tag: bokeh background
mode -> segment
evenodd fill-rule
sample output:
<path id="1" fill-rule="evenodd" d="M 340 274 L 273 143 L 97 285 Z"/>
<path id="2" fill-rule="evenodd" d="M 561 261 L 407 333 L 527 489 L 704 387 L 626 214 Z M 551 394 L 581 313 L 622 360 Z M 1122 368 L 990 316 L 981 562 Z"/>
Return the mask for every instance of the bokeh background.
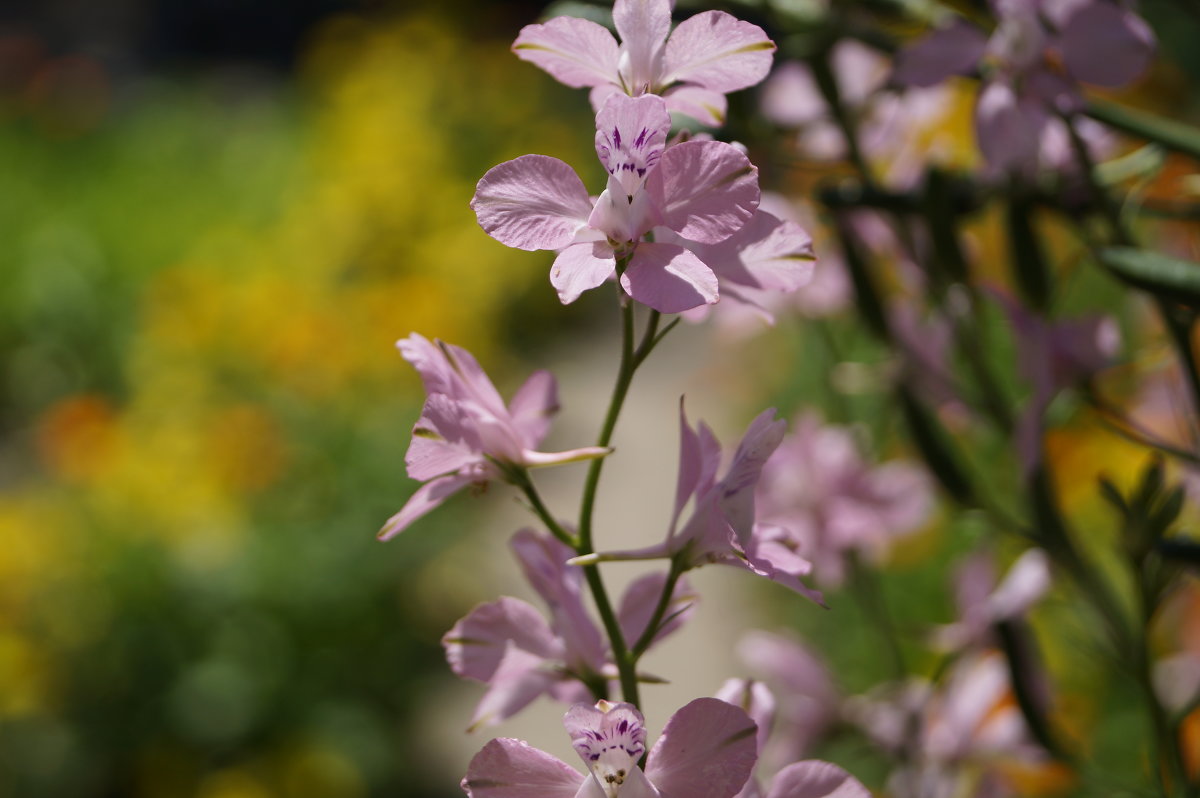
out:
<path id="1" fill-rule="evenodd" d="M 29 2 L 0 7 L 0 615 L 0 796 L 139 798 L 340 798 L 457 795 L 463 756 L 450 756 L 442 732 L 463 727 L 477 688 L 452 683 L 438 638 L 513 567 L 477 542 L 503 498 L 457 499 L 385 547 L 374 533 L 416 486 L 403 475 L 403 453 L 423 396 L 415 374 L 395 353 L 393 342 L 415 330 L 471 349 L 507 394 L 533 369 L 555 361 L 581 380 L 611 367 L 610 354 L 588 361 L 611 330 L 611 297 L 591 296 L 564 310 L 547 285 L 548 257 L 509 250 L 483 235 L 467 205 L 477 179 L 493 164 L 531 151 L 558 156 L 598 185 L 587 99 L 510 55 L 509 42 L 543 11 L 539 2 L 260 1 Z M 667 368 L 695 368 L 733 420 L 730 435 L 761 407 L 823 404 L 831 420 L 863 423 L 882 458 L 905 454 L 896 410 L 878 383 L 889 356 L 845 317 L 805 328 L 789 322 L 766 336 L 718 326 L 696 335 L 707 349 L 667 350 Z M 897 616 L 933 623 L 950 620 L 946 564 L 981 538 L 976 518 L 936 515 L 894 560 L 884 582 Z M 1080 490 L 1066 497 L 1081 518 L 1105 524 L 1093 477 L 1102 470 L 1125 487 L 1140 473 L 1145 457 L 1086 417 L 1064 428 L 1051 443 L 1052 466 Z M 846 689 L 864 689 L 887 675 L 874 639 L 852 602 L 841 616 L 775 601 L 757 623 L 802 625 L 834 661 Z M 1158 69 L 1148 103 L 1177 108 L 1194 98 L 1195 57 L 1184 35 L 1158 24 L 1171 66 Z M 801 194 L 826 173 L 787 172 L 750 116 L 755 96 L 735 97 L 731 133 L 752 142 L 766 183 Z M 1075 673 L 1080 727 L 1103 713 L 1084 697 L 1109 689 L 1083 649 L 1050 653 L 1056 670 Z M 1099 727 L 1093 754 L 1135 774 L 1143 766 L 1120 715 Z M 973 164 L 966 96 L 939 131 L 964 166 Z M 1072 291 L 1094 309 L 1121 293 L 1110 281 L 1080 277 Z M 448 722 L 430 724 L 449 688 L 465 695 Z M 672 437 L 680 376 L 655 424 Z M 1040 623 L 1070 630 L 1078 618 L 1051 610 Z M 981 252 L 997 238 L 994 219 L 978 233 Z M 1011 361 L 1011 341 L 999 332 L 996 358 Z M 1121 319 L 1128 335 L 1141 329 L 1137 308 Z M 828 750 L 854 760 L 858 742 Z M 660 453 L 668 484 L 675 453 Z"/>

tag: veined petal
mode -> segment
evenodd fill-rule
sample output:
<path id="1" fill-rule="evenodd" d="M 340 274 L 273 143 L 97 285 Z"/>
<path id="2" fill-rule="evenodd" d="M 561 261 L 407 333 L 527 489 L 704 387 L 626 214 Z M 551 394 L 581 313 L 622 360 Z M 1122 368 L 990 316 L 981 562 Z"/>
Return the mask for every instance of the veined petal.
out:
<path id="1" fill-rule="evenodd" d="M 755 518 L 754 503 L 754 493 L 761 476 L 764 464 L 781 442 L 786 429 L 786 421 L 775 418 L 775 409 L 771 408 L 762 412 L 752 421 L 739 445 L 728 471 L 720 482 L 720 496 L 718 502 L 721 510 L 737 534 L 742 545 L 746 546 L 753 532 Z"/>
<path id="2" fill-rule="evenodd" d="M 658 168 L 649 175 L 646 184 L 646 192 L 657 209 L 663 225 L 675 231 L 684 238 L 703 243 L 715 243 L 730 237 L 749 221 L 758 205 L 760 197 L 757 169 L 741 151 L 723 142 L 693 140 L 670 147 L 663 153 Z"/>
<path id="3" fill-rule="evenodd" d="M 669 111 L 685 114 L 710 127 L 718 127 L 724 124 L 727 111 L 727 101 L 725 95 L 707 88 L 688 84 L 674 86 L 663 93 Z"/>
<path id="4" fill-rule="evenodd" d="M 623 57 L 628 61 L 621 66 L 627 92 L 636 95 L 653 91 L 659 82 L 657 78 L 661 73 L 661 65 L 663 44 L 670 32 L 671 16 L 671 3 L 667 0 L 616 0 L 613 9 L 613 20 L 622 42 Z"/>
<path id="5" fill-rule="evenodd" d="M 558 249 L 571 244 L 578 230 L 585 225 L 592 208 L 586 188 L 574 170 L 563 161 L 544 155 L 526 155 L 493 167 L 478 182 L 475 194 L 470 204 L 485 232 L 507 246 L 525 250 Z"/>
<path id="6" fill-rule="evenodd" d="M 495 601 L 478 605 L 443 636 L 442 642 L 450 668 L 458 676 L 489 683 L 497 673 L 510 645 L 535 656 L 539 661 L 561 657 L 561 646 L 540 612 L 526 602 L 510 597 L 502 597 Z"/>
<path id="7" fill-rule="evenodd" d="M 811 278 L 815 259 L 811 236 L 796 223 L 779 219 L 760 208 L 743 228 L 722 242 L 698 247 L 695 252 L 718 274 L 719 280 L 748 288 L 790 293 L 806 285 Z"/>
<path id="8" fill-rule="evenodd" d="M 767 798 L 871 798 L 871 793 L 857 780 L 843 769 L 831 763 L 817 760 L 809 760 L 792 764 L 782 769 L 775 777 L 767 794 Z"/>
<path id="9" fill-rule="evenodd" d="M 1092 2 L 1072 15 L 1062 30 L 1059 43 L 1064 60 L 1072 75 L 1085 82 L 1107 87 L 1117 87 L 1129 83 L 1144 72 L 1153 57 L 1156 41 L 1153 31 L 1140 17 L 1114 3 L 1104 2 Z"/>
<path id="10" fill-rule="evenodd" d="M 521 741 L 509 738 L 491 740 L 471 761 L 461 786 L 470 798 L 528 798 L 535 795 L 541 798 L 575 798 L 586 777 L 560 760 Z"/>
<path id="11" fill-rule="evenodd" d="M 936 30 L 899 51 L 892 76 L 892 81 L 902 86 L 917 87 L 927 87 L 936 85 L 953 76 L 966 74 L 977 65 L 984 54 L 987 46 L 987 36 L 981 29 L 961 18 L 946 27 Z"/>
<path id="12" fill-rule="evenodd" d="M 474 481 L 474 477 L 456 474 L 451 474 L 425 483 L 415 492 L 401 510 L 391 517 L 377 535 L 378 540 L 385 541 L 400 533 L 416 520 L 443 503 L 446 498 Z"/>
<path id="13" fill-rule="evenodd" d="M 552 266 L 550 280 L 563 304 L 574 302 L 584 291 L 597 287 L 615 274 L 616 266 L 615 254 L 611 246 L 605 241 L 586 241 L 568 246 L 559 253 Z"/>
<path id="14" fill-rule="evenodd" d="M 663 57 L 664 71 L 663 85 L 681 82 L 691 83 L 722 94 L 755 85 L 766 77 L 770 69 L 776 46 L 761 28 L 720 11 L 706 11 L 693 16 L 678 25 L 667 41 Z"/>
<path id="15" fill-rule="evenodd" d="M 525 440 L 526 448 L 534 448 L 543 440 L 548 431 L 552 419 L 560 407 L 558 397 L 556 380 L 549 371 L 539 370 L 530 376 L 514 395 L 508 406 L 508 411 L 514 425 Z"/>
<path id="16" fill-rule="evenodd" d="M 666 145 L 666 137 L 672 125 L 665 101 L 656 95 L 629 97 L 617 94 L 610 97 L 596 117 L 595 147 L 598 157 L 608 173 L 618 179 L 626 195 L 632 196 L 639 190 L 648 171 L 656 166 Z"/>
<path id="17" fill-rule="evenodd" d="M 718 287 L 716 275 L 691 252 L 679 246 L 670 244 L 640 243 L 627 269 L 620 277 L 622 287 L 634 299 L 663 313 L 675 313 L 702 305 L 716 302 L 718 298 Z"/>
<path id="18" fill-rule="evenodd" d="M 475 708 L 468 731 L 484 725 L 496 724 L 515 715 L 543 694 L 548 693 L 551 687 L 563 677 L 541 668 L 542 660 L 510 643 L 483 697 Z"/>
<path id="19" fill-rule="evenodd" d="M 574 17 L 560 16 L 541 24 L 533 24 L 524 26 L 512 46 L 513 53 L 518 57 L 539 67 L 561 82 L 573 88 L 588 87 L 619 81 L 618 67 L 620 54 L 617 42 L 606 28 L 592 21 Z"/>
<path id="20" fill-rule="evenodd" d="M 696 492 L 703 465 L 702 454 L 699 435 L 694 431 L 688 422 L 684 406 L 684 401 L 681 396 L 680 405 L 680 456 L 678 472 L 675 504 L 669 528 L 673 532 L 682 511 L 687 502 Z M 716 456 L 719 458 L 719 449 Z"/>
<path id="21" fill-rule="evenodd" d="M 414 427 L 410 444 L 405 457 L 408 477 L 421 481 L 425 481 L 461 470 L 470 465 L 482 462 L 480 440 L 472 425 L 466 421 L 459 402 L 441 394 L 431 394 L 426 400 L 420 417 Z"/>
<path id="22" fill-rule="evenodd" d="M 664 798 L 730 798 L 740 790 L 749 777 L 756 759 L 756 726 L 747 714 L 739 708 L 715 698 L 699 698 L 684 706 L 671 717 L 649 755 L 646 774 Z"/>

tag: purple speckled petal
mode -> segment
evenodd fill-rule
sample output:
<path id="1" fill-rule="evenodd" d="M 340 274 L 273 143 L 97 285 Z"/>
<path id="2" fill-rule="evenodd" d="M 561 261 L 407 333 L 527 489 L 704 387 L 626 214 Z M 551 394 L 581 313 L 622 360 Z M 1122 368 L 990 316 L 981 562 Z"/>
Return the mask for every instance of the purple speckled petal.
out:
<path id="1" fill-rule="evenodd" d="M 524 26 L 511 48 L 516 56 L 539 67 L 564 84 L 576 88 L 615 83 L 618 79 L 619 48 L 616 41 L 607 29 L 597 23 L 574 17 L 560 16 L 543 23 Z"/>
<path id="2" fill-rule="evenodd" d="M 613 9 L 613 20 L 622 42 L 621 72 L 627 92 L 632 95 L 644 94 L 657 88 L 660 80 L 663 44 L 670 32 L 671 18 L 671 3 L 667 0 L 616 0 Z"/>
<path id="3" fill-rule="evenodd" d="M 769 72 L 776 46 L 760 27 L 738 19 L 722 11 L 706 11 L 695 15 L 680 23 L 672 33 L 665 47 L 663 61 L 665 74 L 662 83 L 668 85 L 679 82 L 692 84 L 723 94 L 755 85 L 764 79 Z"/>
<path id="4" fill-rule="evenodd" d="M 470 798 L 528 798 L 535 795 L 541 798 L 575 798 L 585 780 L 584 776 L 562 761 L 521 741 L 508 738 L 491 740 L 471 761 L 461 786 Z"/>
<path id="5" fill-rule="evenodd" d="M 451 495 L 474 481 L 476 477 L 453 474 L 430 481 L 421 486 L 410 498 L 403 508 L 389 519 L 377 535 L 379 540 L 385 541 L 400 533 L 415 521 L 441 504 Z"/>
<path id="6" fill-rule="evenodd" d="M 625 794 L 625 784 L 635 772 L 641 775 L 638 762 L 645 751 L 646 729 L 642 715 L 633 704 L 601 701 L 594 706 L 580 703 L 572 706 L 565 715 L 563 721 L 574 748 L 594 778 L 608 790 L 619 789 L 621 796 Z M 653 796 L 640 779 L 634 777 L 630 785 L 632 794 Z"/>
<path id="7" fill-rule="evenodd" d="M 546 436 L 553 417 L 560 409 L 556 380 L 549 371 L 540 370 L 531 375 L 514 395 L 509 404 L 508 409 L 513 425 L 521 434 L 526 448 L 536 448 Z"/>
<path id="8" fill-rule="evenodd" d="M 610 97 L 596 117 L 595 147 L 598 157 L 608 173 L 616 177 L 627 195 L 631 196 L 639 190 L 648 172 L 656 166 L 666 144 L 666 138 L 672 124 L 664 99 L 655 95 L 629 97 L 617 94 Z"/>
<path id="9" fill-rule="evenodd" d="M 646 180 L 646 192 L 657 209 L 663 225 L 687 239 L 703 243 L 715 243 L 727 238 L 742 228 L 752 217 L 760 198 L 757 169 L 740 150 L 723 142 L 693 140 L 669 147 L 663 154 L 658 167 Z"/>
<path id="10" fill-rule="evenodd" d="M 640 243 L 627 269 L 621 276 L 620 281 L 625 291 L 636 300 L 663 313 L 676 313 L 705 304 L 716 302 L 718 297 L 718 287 L 716 275 L 691 252 L 679 246 L 670 244 Z"/>
<path id="11" fill-rule="evenodd" d="M 567 247 L 560 252 L 552 265 L 550 280 L 563 304 L 569 304 L 574 301 L 585 291 L 597 287 L 615 274 L 616 262 L 612 247 L 603 241 L 577 243 Z"/>
<path id="12" fill-rule="evenodd" d="M 574 170 L 563 161 L 544 155 L 526 155 L 495 166 L 480 179 L 470 206 L 476 213 L 479 224 L 489 235 L 507 246 L 525 250 L 558 249 L 570 244 L 584 225 L 593 208 L 587 190 Z"/>
<path id="13" fill-rule="evenodd" d="M 793 763 L 781 770 L 776 776 L 765 798 L 871 798 L 871 793 L 856 779 L 841 768 L 831 763 L 815 760 Z"/>
<path id="14" fill-rule="evenodd" d="M 674 86 L 663 93 L 669 111 L 685 114 L 708 126 L 718 127 L 724 124 L 727 111 L 727 101 L 725 95 L 702 87 L 686 84 Z"/>
<path id="15" fill-rule="evenodd" d="M 742 709 L 715 698 L 699 698 L 685 705 L 672 716 L 652 749 L 647 763 L 646 774 L 664 798 L 731 798 L 744 786 L 756 760 L 756 724 Z"/>
<path id="16" fill-rule="evenodd" d="M 955 75 L 967 74 L 976 66 L 984 54 L 988 40 L 986 34 L 976 26 L 960 18 L 950 25 L 935 31 L 902 49 L 897 55 L 892 80 L 899 85 L 915 87 L 928 87 L 938 84 Z"/>
<path id="17" fill-rule="evenodd" d="M 1059 43 L 1064 60 L 1070 72 L 1079 80 L 1107 87 L 1122 86 L 1134 80 L 1145 71 L 1153 57 L 1156 44 L 1154 33 L 1142 18 L 1114 3 L 1106 2 L 1092 2 L 1072 15 L 1061 32 Z"/>

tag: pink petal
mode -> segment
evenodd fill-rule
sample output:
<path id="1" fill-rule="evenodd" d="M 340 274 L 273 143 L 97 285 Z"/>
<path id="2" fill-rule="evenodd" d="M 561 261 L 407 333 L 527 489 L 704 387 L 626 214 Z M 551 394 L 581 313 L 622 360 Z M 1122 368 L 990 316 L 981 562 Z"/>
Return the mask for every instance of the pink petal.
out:
<path id="1" fill-rule="evenodd" d="M 663 95 L 669 110 L 687 115 L 708 126 L 718 127 L 724 124 L 727 111 L 727 101 L 724 94 L 705 88 L 688 84 L 683 84 L 668 89 Z"/>
<path id="2" fill-rule="evenodd" d="M 716 302 L 718 297 L 718 287 L 716 275 L 691 252 L 679 246 L 670 244 L 640 243 L 628 267 L 620 279 L 622 287 L 634 299 L 663 313 L 675 313 L 705 304 Z"/>
<path id="3" fill-rule="evenodd" d="M 474 481 L 473 477 L 454 474 L 432 480 L 421 486 L 410 498 L 403 508 L 389 519 L 377 535 L 378 540 L 385 541 L 400 533 L 415 521 L 441 504 L 451 495 Z"/>
<path id="4" fill-rule="evenodd" d="M 432 394 L 427 398 L 420 417 L 414 426 L 412 438 L 405 459 L 408 475 L 413 479 L 425 481 L 459 471 L 471 465 L 483 463 L 482 444 L 474 428 L 464 416 L 462 404 L 442 394 Z"/>
<path id="5" fill-rule="evenodd" d="M 428 394 L 443 394 L 454 400 L 470 399 L 493 415 L 502 417 L 506 413 L 504 402 L 484 370 L 470 352 L 460 347 L 438 340 L 431 342 L 414 332 L 409 338 L 398 341 L 397 346 L 403 357 L 417 369 Z"/>
<path id="6" fill-rule="evenodd" d="M 610 97 L 596 117 L 595 143 L 597 155 L 608 173 L 616 178 L 628 196 L 632 196 L 639 190 L 648 171 L 656 166 L 666 145 L 666 138 L 671 126 L 671 120 L 664 99 L 655 95 L 631 97 L 618 94 Z"/>
<path id="7" fill-rule="evenodd" d="M 723 286 L 730 283 L 740 287 L 784 293 L 790 293 L 806 285 L 812 276 L 814 256 L 811 236 L 796 223 L 783 221 L 760 209 L 742 229 L 723 241 L 713 245 L 701 245 L 694 250 L 717 274 Z"/>
<path id="8" fill-rule="evenodd" d="M 757 725 L 757 748 L 760 753 L 764 750 L 767 739 L 775 720 L 776 710 L 776 699 L 770 689 L 761 681 L 730 678 L 713 696 L 744 710 Z"/>
<path id="9" fill-rule="evenodd" d="M 1002 581 L 987 601 L 992 620 L 1006 620 L 1015 618 L 1023 614 L 1049 591 L 1051 584 L 1050 560 L 1042 549 L 1032 548 L 1022 554 L 1012 565 Z"/>
<path id="10" fill-rule="evenodd" d="M 750 538 L 755 521 L 754 504 L 754 493 L 766 461 L 781 443 L 786 430 L 786 422 L 775 418 L 775 408 L 764 411 L 752 421 L 738 448 L 728 471 L 721 481 L 719 506 L 744 545 Z"/>
<path id="11" fill-rule="evenodd" d="M 482 725 L 496 724 L 515 715 L 539 697 L 549 692 L 551 687 L 564 677 L 542 667 L 546 664 L 541 658 L 519 648 L 510 641 L 506 646 L 505 653 L 490 681 L 488 689 L 474 710 L 469 729 L 473 730 Z"/>
<path id="12" fill-rule="evenodd" d="M 675 504 L 669 528 L 672 532 L 676 527 L 679 516 L 689 499 L 696 491 L 703 466 L 703 461 L 699 435 L 692 429 L 687 419 L 682 396 L 680 402 L 680 455 Z M 717 454 L 718 459 L 720 454 L 718 449 Z"/>
<path id="13" fill-rule="evenodd" d="M 552 265 L 550 281 L 563 304 L 569 304 L 574 301 L 585 291 L 599 286 L 615 273 L 616 261 L 612 247 L 603 241 L 577 243 L 567 247 L 560 252 Z"/>
<path id="14" fill-rule="evenodd" d="M 767 794 L 767 798 L 871 798 L 871 793 L 856 779 L 841 768 L 831 763 L 815 760 L 793 763 L 781 770 L 776 776 Z"/>
<path id="15" fill-rule="evenodd" d="M 671 717 L 649 755 L 646 774 L 664 798 L 730 798 L 740 790 L 749 777 L 756 759 L 756 725 L 744 711 L 716 698 L 699 698 L 684 706 Z"/>
<path id="16" fill-rule="evenodd" d="M 615 242 L 636 242 L 657 223 L 656 210 L 644 189 L 639 186 L 631 196 L 616 175 L 609 175 L 605 189 L 597 199 L 588 220 L 589 229 L 584 235 L 601 236 Z"/>
<path id="17" fill-rule="evenodd" d="M 670 32 L 671 16 L 671 5 L 669 0 L 616 0 L 613 9 L 613 20 L 622 42 L 623 54 L 628 56 L 628 72 L 624 73 L 625 87 L 630 94 L 636 95 L 652 92 L 658 87 L 659 65 L 663 43 Z"/>
<path id="18" fill-rule="evenodd" d="M 542 798 L 574 798 L 586 777 L 562 761 L 521 741 L 508 738 L 491 740 L 471 761 L 461 786 L 470 798 L 528 798 L 533 795 Z"/>
<path id="19" fill-rule="evenodd" d="M 495 601 L 478 605 L 468 615 L 461 619 L 443 636 L 442 641 L 450 667 L 457 676 L 485 682 L 491 681 L 498 671 L 510 644 L 543 660 L 557 659 L 561 654 L 561 647 L 541 614 L 526 602 L 510 597 L 503 597 Z"/>
<path id="20" fill-rule="evenodd" d="M 745 155 L 736 148 L 723 142 L 693 140 L 670 147 L 663 153 L 659 166 L 647 179 L 646 191 L 661 216 L 662 224 L 687 239 L 703 243 L 715 243 L 729 237 L 749 221 L 758 205 L 760 195 L 756 169 Z"/>
<path id="21" fill-rule="evenodd" d="M 475 194 L 470 204 L 485 232 L 507 246 L 525 250 L 558 249 L 570 244 L 591 213 L 592 205 L 585 187 L 573 169 L 561 160 L 541 155 L 526 155 L 493 167 L 478 182 Z"/>
<path id="22" fill-rule="evenodd" d="M 613 84 L 602 84 L 596 86 L 589 91 L 589 101 L 595 113 L 598 113 L 612 96 L 619 95 L 625 96 L 625 92 L 618 86 Z"/>
<path id="23" fill-rule="evenodd" d="M 1112 2 L 1092 2 L 1072 15 L 1062 31 L 1059 44 L 1068 69 L 1079 80 L 1107 87 L 1118 87 L 1133 81 L 1145 71 L 1153 57 L 1156 44 L 1154 33 L 1140 17 Z"/>
<path id="24" fill-rule="evenodd" d="M 995 81 L 987 84 L 979 94 L 976 109 L 976 131 L 979 147 L 986 160 L 995 167 L 1005 170 L 1027 171 L 1035 164 L 1040 142 L 1040 133 L 1045 121 L 1045 113 L 1019 102 L 1016 94 L 1010 86 L 1002 82 Z"/>
<path id="25" fill-rule="evenodd" d="M 644 575 L 630 584 L 623 595 L 618 613 L 618 619 L 626 640 L 631 645 L 642 637 L 661 596 L 666 580 L 666 573 L 658 572 Z M 678 629 L 690 616 L 699 596 L 682 577 L 676 584 L 663 619 L 667 621 L 654 636 L 652 643 L 657 643 Z"/>
<path id="26" fill-rule="evenodd" d="M 543 24 L 526 25 L 511 46 L 514 54 L 544 70 L 561 82 L 574 88 L 587 87 L 616 82 L 619 78 L 618 72 L 619 52 L 617 42 L 606 28 L 588 20 L 561 15 Z"/>
<path id="27" fill-rule="evenodd" d="M 534 448 L 543 440 L 548 431 L 553 417 L 560 408 L 558 397 L 556 380 L 550 372 L 541 369 L 530 376 L 514 395 L 509 404 L 508 411 L 514 425 L 521 433 L 528 448 Z"/>
<path id="28" fill-rule="evenodd" d="M 763 114 L 774 123 L 786 127 L 794 127 L 814 121 L 827 115 L 827 106 L 807 64 L 795 61 L 787 61 L 780 64 L 764 86 L 761 101 Z"/>
<path id="29" fill-rule="evenodd" d="M 766 77 L 771 67 L 775 45 L 761 28 L 720 11 L 707 11 L 695 15 L 680 23 L 672 33 L 666 45 L 663 60 L 665 75 L 663 85 L 679 82 L 691 83 L 722 94 L 755 85 Z"/>
<path id="30" fill-rule="evenodd" d="M 974 69 L 984 54 L 988 41 L 985 33 L 974 25 L 960 18 L 946 27 L 935 31 L 902 49 L 897 55 L 892 80 L 899 85 L 913 87 L 927 87 L 935 85 L 955 75 L 964 75 Z"/>

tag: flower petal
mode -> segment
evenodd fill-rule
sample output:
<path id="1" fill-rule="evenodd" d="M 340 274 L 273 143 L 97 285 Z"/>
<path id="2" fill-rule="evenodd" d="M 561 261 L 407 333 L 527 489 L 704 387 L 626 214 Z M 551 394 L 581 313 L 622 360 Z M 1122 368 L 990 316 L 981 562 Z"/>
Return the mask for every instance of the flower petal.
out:
<path id="1" fill-rule="evenodd" d="M 1019 100 L 1011 86 L 998 80 L 987 84 L 979 93 L 975 113 L 977 142 L 984 158 L 994 167 L 1004 170 L 1027 171 L 1035 165 L 1040 142 L 1040 134 L 1046 119 L 1045 112 Z"/>
<path id="2" fill-rule="evenodd" d="M 1073 76 L 1085 82 L 1107 87 L 1118 87 L 1133 81 L 1145 71 L 1153 56 L 1156 44 L 1154 33 L 1142 18 L 1115 3 L 1103 2 L 1092 2 L 1072 15 L 1061 32 L 1059 43 L 1064 61 Z"/>
<path id="3" fill-rule="evenodd" d="M 897 52 L 892 81 L 899 85 L 913 87 L 929 87 L 940 83 L 953 76 L 966 74 L 975 67 L 983 56 L 987 46 L 987 35 L 978 27 L 962 19 L 958 19 L 946 27 L 936 30 Z"/>
<path id="4" fill-rule="evenodd" d="M 699 795 L 708 798 L 729 798 L 737 793 L 747 781 L 756 760 L 756 725 L 744 711 L 717 698 L 699 698 L 684 706 L 671 717 L 649 755 L 646 774 L 664 798 L 692 798 Z"/>
<path id="5" fill-rule="evenodd" d="M 610 97 L 596 117 L 595 147 L 598 157 L 608 173 L 616 177 L 628 196 L 632 196 L 639 190 L 648 171 L 656 166 L 666 145 L 666 138 L 671 126 L 671 120 L 664 99 L 653 94 L 633 97 L 617 94 Z"/>
<path id="6" fill-rule="evenodd" d="M 650 621 L 665 586 L 666 574 L 661 571 L 644 575 L 630 584 L 623 594 L 618 614 L 618 619 L 626 641 L 631 645 L 640 639 Z M 676 584 L 663 617 L 666 622 L 659 629 L 652 640 L 652 644 L 658 642 L 678 629 L 690 616 L 699 596 L 682 577 Z"/>
<path id="7" fill-rule="evenodd" d="M 755 489 L 761 477 L 764 464 L 782 441 L 786 428 L 786 421 L 775 418 L 775 409 L 771 408 L 762 412 L 752 421 L 736 451 L 728 471 L 720 482 L 719 507 L 745 547 L 752 536 L 755 518 L 754 501 Z"/>
<path id="8" fill-rule="evenodd" d="M 687 239 L 703 243 L 715 243 L 729 237 L 749 221 L 758 205 L 760 196 L 757 170 L 745 155 L 733 146 L 722 142 L 693 140 L 670 147 L 664 152 L 657 169 L 650 174 L 646 183 L 646 191 L 659 212 L 663 225 Z"/>
<path id="9" fill-rule="evenodd" d="M 493 167 L 479 181 L 470 206 L 476 212 L 479 224 L 489 235 L 507 246 L 525 250 L 558 249 L 570 244 L 591 213 L 592 205 L 585 187 L 573 169 L 563 161 L 544 155 L 525 155 Z"/>
<path id="10" fill-rule="evenodd" d="M 560 252 L 552 265 L 550 279 L 552 285 L 557 291 L 560 301 L 564 304 L 571 304 L 585 291 L 599 286 L 615 273 L 616 261 L 612 247 L 604 241 L 574 243 Z"/>
<path id="11" fill-rule="evenodd" d="M 561 646 L 539 611 L 524 601 L 509 597 L 502 597 L 495 601 L 478 605 L 466 616 L 458 621 L 441 639 L 452 672 L 461 677 L 486 682 L 491 681 L 500 667 L 510 644 L 543 660 L 556 659 L 561 655 Z"/>
<path id="12" fill-rule="evenodd" d="M 814 258 L 811 236 L 796 223 L 779 219 L 760 208 L 744 227 L 725 240 L 716 244 L 699 246 L 694 249 L 698 256 L 716 272 L 722 284 L 732 283 L 740 287 L 786 293 L 794 292 L 808 283 L 812 275 Z"/>
<path id="13" fill-rule="evenodd" d="M 407 472 L 410 478 L 425 481 L 446 475 L 483 462 L 481 454 L 482 444 L 472 425 L 465 416 L 461 403 L 441 394 L 432 394 L 427 398 L 420 417 L 414 426 L 411 441 L 405 457 Z"/>
<path id="14" fill-rule="evenodd" d="M 534 795 L 544 798 L 575 798 L 586 777 L 560 760 L 521 741 L 509 738 L 491 740 L 471 761 L 461 786 L 470 798 L 527 798 Z"/>
<path id="15" fill-rule="evenodd" d="M 669 111 L 685 114 L 710 127 L 718 127 L 724 124 L 727 112 L 727 101 L 725 95 L 699 86 L 684 84 L 670 88 L 662 95 Z"/>
<path id="16" fill-rule="evenodd" d="M 452 474 L 425 483 L 413 494 L 403 508 L 389 519 L 377 535 L 378 540 L 385 541 L 400 533 L 415 521 L 441 504 L 447 498 L 474 480 L 471 476 Z"/>
<path id="17" fill-rule="evenodd" d="M 539 370 L 530 376 L 514 395 L 508 406 L 508 411 L 513 424 L 522 435 L 528 448 L 534 448 L 543 440 L 548 431 L 553 417 L 560 408 L 558 397 L 556 380 L 549 371 Z"/>
<path id="18" fill-rule="evenodd" d="M 698 434 L 689 424 L 686 415 L 683 397 L 680 399 L 680 456 L 678 472 L 675 505 L 669 527 L 673 532 L 680 515 L 689 498 L 696 492 L 703 467 L 703 455 Z M 716 454 L 719 460 L 719 449 Z"/>
<path id="19" fill-rule="evenodd" d="M 542 667 L 544 660 L 537 656 L 521 649 L 510 641 L 506 646 L 504 656 L 489 682 L 489 687 L 475 709 L 468 730 L 474 730 L 481 726 L 496 724 L 515 715 L 539 697 L 549 692 L 552 686 L 564 677 Z"/>
<path id="20" fill-rule="evenodd" d="M 667 0 L 616 0 L 613 9 L 613 20 L 622 42 L 623 55 L 628 57 L 627 69 L 622 70 L 627 93 L 634 95 L 644 94 L 658 88 L 663 43 L 670 32 L 671 16 L 671 3 Z"/>
<path id="21" fill-rule="evenodd" d="M 856 779 L 841 768 L 831 763 L 815 760 L 809 760 L 792 764 L 782 769 L 776 776 L 767 794 L 767 798 L 871 798 L 871 793 Z"/>
<path id="22" fill-rule="evenodd" d="M 679 246 L 670 244 L 640 243 L 628 267 L 620 279 L 622 287 L 634 299 L 663 313 L 675 313 L 702 305 L 716 302 L 718 298 L 718 285 L 716 275 L 691 252 Z"/>
<path id="23" fill-rule="evenodd" d="M 560 16 L 541 24 L 533 24 L 524 26 L 512 46 L 513 53 L 518 57 L 539 67 L 564 84 L 573 88 L 590 87 L 618 81 L 619 48 L 617 42 L 606 28 L 592 21 L 574 17 Z"/>
<path id="24" fill-rule="evenodd" d="M 680 23 L 672 33 L 664 50 L 664 86 L 679 82 L 690 83 L 723 94 L 757 84 L 764 79 L 770 70 L 776 45 L 760 27 L 738 19 L 723 11 L 706 11 L 695 15 Z"/>

